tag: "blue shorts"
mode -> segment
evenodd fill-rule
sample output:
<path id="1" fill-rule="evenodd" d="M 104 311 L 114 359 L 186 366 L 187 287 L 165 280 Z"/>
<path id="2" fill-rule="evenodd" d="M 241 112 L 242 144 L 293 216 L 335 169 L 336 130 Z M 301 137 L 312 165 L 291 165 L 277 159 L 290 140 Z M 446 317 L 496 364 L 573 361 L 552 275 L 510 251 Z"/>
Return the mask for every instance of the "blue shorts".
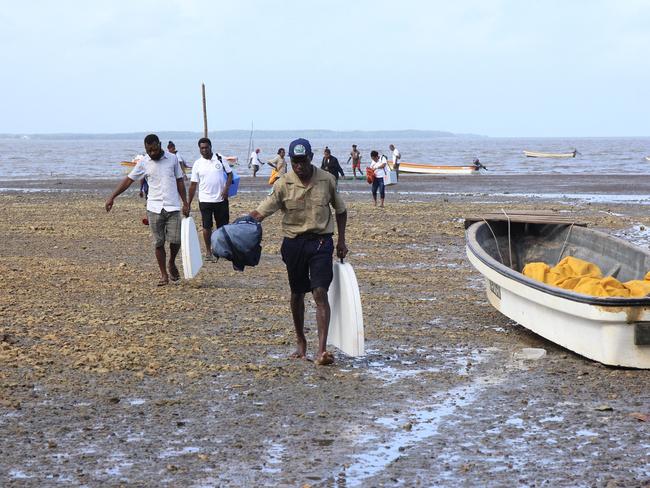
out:
<path id="1" fill-rule="evenodd" d="M 377 190 L 379 189 L 380 196 L 381 198 L 385 198 L 385 188 L 384 181 L 383 177 L 375 177 L 372 184 L 372 194 L 375 198 L 377 194 Z"/>
<path id="2" fill-rule="evenodd" d="M 284 238 L 281 248 L 281 255 L 287 269 L 290 288 L 292 293 L 303 294 L 312 291 L 316 288 L 322 288 L 328 290 L 333 278 L 333 257 L 334 247 L 332 235 L 313 235 L 301 236 L 294 238 Z"/>

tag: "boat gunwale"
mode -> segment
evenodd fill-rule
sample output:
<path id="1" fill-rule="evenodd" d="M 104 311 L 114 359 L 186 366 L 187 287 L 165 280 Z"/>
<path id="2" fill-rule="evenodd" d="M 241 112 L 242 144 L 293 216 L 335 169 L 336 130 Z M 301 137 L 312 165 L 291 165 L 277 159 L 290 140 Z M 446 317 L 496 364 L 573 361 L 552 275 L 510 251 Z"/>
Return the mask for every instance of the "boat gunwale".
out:
<path id="1" fill-rule="evenodd" d="M 503 276 L 542 292 L 549 294 L 553 296 L 575 302 L 602 307 L 650 307 L 650 297 L 638 297 L 634 298 L 614 297 L 597 297 L 578 293 L 549 285 L 525 276 L 521 273 L 512 269 L 505 265 L 500 263 L 486 252 L 480 245 L 476 238 L 477 230 L 486 222 L 476 222 L 469 227 L 466 231 L 466 240 L 467 246 L 474 256 L 487 266 Z M 589 228 L 589 231 L 610 239 L 619 240 L 607 234 Z M 630 244 L 624 241 L 620 241 L 626 244 Z"/>

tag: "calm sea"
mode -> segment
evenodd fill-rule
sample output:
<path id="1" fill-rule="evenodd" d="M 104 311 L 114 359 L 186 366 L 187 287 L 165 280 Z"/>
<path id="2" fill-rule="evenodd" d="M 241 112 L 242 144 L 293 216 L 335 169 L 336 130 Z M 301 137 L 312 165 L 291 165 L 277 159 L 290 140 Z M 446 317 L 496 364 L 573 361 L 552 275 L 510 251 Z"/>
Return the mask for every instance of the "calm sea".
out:
<path id="1" fill-rule="evenodd" d="M 311 140 L 317 162 L 326 144 L 339 159 L 345 171 L 350 172 L 350 166 L 346 163 L 352 143 L 356 143 L 361 151 L 365 162 L 369 161 L 369 152 L 374 149 L 389 155 L 388 144 L 392 142 L 400 149 L 403 161 L 448 165 L 468 164 L 476 157 L 494 174 L 562 173 L 643 174 L 650 172 L 650 164 L 644 157 L 650 155 L 650 138 L 449 138 L 387 140 L 358 139 Z M 144 151 L 141 141 L 133 139 L 118 140 L 86 139 L 53 140 L 35 139 L 0 139 L 0 179 L 91 178 L 118 177 L 126 172 L 118 163 Z M 220 140 L 213 138 L 214 149 L 223 154 L 239 157 L 238 172 L 242 175 L 248 175 L 247 160 L 248 140 Z M 546 152 L 570 152 L 574 147 L 581 153 L 574 159 L 548 159 L 526 158 L 523 154 L 523 149 Z M 260 148 L 263 161 L 273 157 L 279 147 L 287 147 L 290 140 L 260 139 L 253 144 Z M 176 147 L 186 160 L 193 161 L 200 157 L 195 139 L 175 139 Z M 264 164 L 261 174 L 269 174 L 270 168 Z"/>

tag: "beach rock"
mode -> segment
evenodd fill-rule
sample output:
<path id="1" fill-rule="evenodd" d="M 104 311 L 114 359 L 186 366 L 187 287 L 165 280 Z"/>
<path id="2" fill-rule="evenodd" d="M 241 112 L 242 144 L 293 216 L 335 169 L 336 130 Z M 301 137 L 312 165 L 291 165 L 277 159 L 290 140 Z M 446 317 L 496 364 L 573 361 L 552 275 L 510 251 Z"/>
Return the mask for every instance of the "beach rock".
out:
<path id="1" fill-rule="evenodd" d="M 613 411 L 613 409 L 611 406 L 607 405 L 600 405 L 596 407 L 595 410 L 600 411 Z"/>
<path id="2" fill-rule="evenodd" d="M 546 350 L 541 348 L 523 348 L 514 354 L 515 359 L 526 360 L 534 361 L 539 360 L 546 356 Z"/>

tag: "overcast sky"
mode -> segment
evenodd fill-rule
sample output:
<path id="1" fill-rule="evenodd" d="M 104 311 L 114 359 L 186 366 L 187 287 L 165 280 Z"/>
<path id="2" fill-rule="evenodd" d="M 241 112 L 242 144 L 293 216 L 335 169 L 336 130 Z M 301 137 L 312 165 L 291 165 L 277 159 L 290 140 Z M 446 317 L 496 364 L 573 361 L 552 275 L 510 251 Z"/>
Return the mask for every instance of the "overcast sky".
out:
<path id="1" fill-rule="evenodd" d="M 249 128 L 252 119 L 258 129 L 318 129 L 353 130 L 427 129 L 498 136 L 644 136 L 650 134 L 650 62 L 650 0 L 565 0 L 561 1 L 491 0 L 422 1 L 408 0 L 276 0 L 187 0 L 37 1 L 5 1 L 0 12 L 0 114 L 0 133 L 119 132 L 175 130 L 202 130 L 200 85 L 207 83 L 209 130 Z"/>

